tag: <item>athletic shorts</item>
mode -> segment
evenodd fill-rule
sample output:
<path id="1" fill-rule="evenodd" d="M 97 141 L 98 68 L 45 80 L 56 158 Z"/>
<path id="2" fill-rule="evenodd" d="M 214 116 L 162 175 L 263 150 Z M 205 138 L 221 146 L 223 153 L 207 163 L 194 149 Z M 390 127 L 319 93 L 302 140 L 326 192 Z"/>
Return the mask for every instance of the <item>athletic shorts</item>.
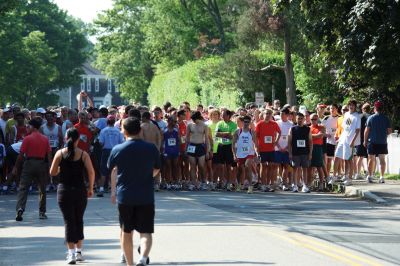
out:
<path id="1" fill-rule="evenodd" d="M 327 143 L 326 146 L 326 153 L 328 157 L 334 157 L 335 155 L 335 153 L 336 145 L 331 144 Z"/>
<path id="2" fill-rule="evenodd" d="M 350 145 L 345 143 L 340 143 L 342 144 L 338 144 L 335 154 L 335 157 L 337 157 L 344 160 L 351 160 L 353 157 L 353 150 Z"/>
<path id="3" fill-rule="evenodd" d="M 289 155 L 289 153 L 287 152 L 275 151 L 275 163 L 280 164 L 290 164 Z"/>
<path id="4" fill-rule="evenodd" d="M 311 163 L 311 167 L 323 167 L 324 165 L 324 158 L 323 149 L 323 145 L 313 145 L 312 158 Z"/>
<path id="5" fill-rule="evenodd" d="M 251 159 L 255 158 L 255 155 L 249 155 L 245 158 L 237 158 L 237 163 L 239 166 L 244 165 L 247 159 Z"/>
<path id="6" fill-rule="evenodd" d="M 205 156 L 206 152 L 205 148 L 205 144 L 196 144 L 190 143 L 187 147 L 187 155 L 193 157 L 199 158 L 200 157 Z"/>
<path id="7" fill-rule="evenodd" d="M 120 227 L 125 233 L 129 233 L 134 230 L 140 233 L 154 233 L 154 226 L 155 208 L 155 204 L 143 205 L 132 205 L 118 204 L 119 217 Z"/>
<path id="8" fill-rule="evenodd" d="M 163 155 L 165 160 L 166 159 L 177 159 L 179 156 L 179 154 L 169 154 L 165 153 Z"/>
<path id="9" fill-rule="evenodd" d="M 227 164 L 231 165 L 235 167 L 236 165 L 236 161 L 235 163 L 232 151 L 232 144 L 229 144 L 225 145 L 219 145 L 218 148 L 217 154 L 215 154 L 215 160 L 213 160 L 214 163 L 219 164 Z"/>
<path id="10" fill-rule="evenodd" d="M 107 166 L 108 159 L 111 152 L 111 149 L 103 149 L 101 154 L 100 171 L 102 176 L 106 176 L 110 175 L 111 171 Z"/>
<path id="11" fill-rule="evenodd" d="M 367 158 L 368 156 L 367 150 L 364 145 L 357 145 L 356 148 L 356 156 Z"/>
<path id="12" fill-rule="evenodd" d="M 384 155 L 388 154 L 388 149 L 387 144 L 378 144 L 370 143 L 367 145 L 368 155 L 373 155 L 377 156 L 380 155 Z"/>
<path id="13" fill-rule="evenodd" d="M 308 158 L 308 155 L 293 155 L 292 158 L 292 165 L 293 167 L 297 167 L 308 168 L 310 164 L 310 162 Z"/>
<path id="14" fill-rule="evenodd" d="M 260 152 L 260 157 L 261 163 L 271 162 L 274 163 L 276 161 L 275 156 L 275 151 L 270 151 L 272 152 Z"/>

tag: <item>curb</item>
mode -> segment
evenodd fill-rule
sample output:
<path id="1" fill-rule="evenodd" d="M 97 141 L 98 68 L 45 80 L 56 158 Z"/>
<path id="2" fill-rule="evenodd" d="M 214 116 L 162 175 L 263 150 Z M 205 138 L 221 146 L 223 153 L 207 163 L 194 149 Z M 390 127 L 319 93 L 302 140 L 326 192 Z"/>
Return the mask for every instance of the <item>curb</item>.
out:
<path id="1" fill-rule="evenodd" d="M 352 197 L 359 197 L 367 200 L 372 201 L 379 204 L 383 204 L 387 203 L 387 201 L 371 192 L 369 190 L 361 189 L 357 187 L 351 186 L 346 186 L 345 189 L 345 196 Z"/>

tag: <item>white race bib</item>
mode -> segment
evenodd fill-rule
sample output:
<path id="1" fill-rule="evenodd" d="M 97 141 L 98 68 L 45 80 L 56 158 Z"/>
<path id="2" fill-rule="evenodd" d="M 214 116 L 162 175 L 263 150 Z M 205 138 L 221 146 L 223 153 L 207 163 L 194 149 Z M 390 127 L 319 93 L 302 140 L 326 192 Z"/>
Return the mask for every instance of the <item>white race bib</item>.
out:
<path id="1" fill-rule="evenodd" d="M 249 151 L 249 147 L 242 147 L 242 152 L 244 153 L 248 153 Z"/>
<path id="2" fill-rule="evenodd" d="M 187 148 L 187 152 L 190 153 L 195 153 L 196 147 L 197 146 L 189 145 Z"/>
<path id="3" fill-rule="evenodd" d="M 304 140 L 297 140 L 297 147 L 301 148 L 305 148 L 306 146 L 306 141 Z"/>
<path id="4" fill-rule="evenodd" d="M 181 142 L 182 144 L 186 143 L 186 136 L 182 136 L 181 138 Z"/>
<path id="5" fill-rule="evenodd" d="M 82 135 L 81 133 L 80 138 L 81 141 L 86 143 L 87 141 L 87 136 L 83 134 Z"/>
<path id="6" fill-rule="evenodd" d="M 222 138 L 222 142 L 225 143 L 229 142 L 230 140 L 226 138 Z"/>
<path id="7" fill-rule="evenodd" d="M 168 146 L 176 146 L 176 139 L 174 138 L 170 138 L 166 141 L 168 141 Z"/>
<path id="8" fill-rule="evenodd" d="M 271 144 L 272 142 L 272 136 L 265 136 L 264 139 L 264 143 L 267 144 Z"/>

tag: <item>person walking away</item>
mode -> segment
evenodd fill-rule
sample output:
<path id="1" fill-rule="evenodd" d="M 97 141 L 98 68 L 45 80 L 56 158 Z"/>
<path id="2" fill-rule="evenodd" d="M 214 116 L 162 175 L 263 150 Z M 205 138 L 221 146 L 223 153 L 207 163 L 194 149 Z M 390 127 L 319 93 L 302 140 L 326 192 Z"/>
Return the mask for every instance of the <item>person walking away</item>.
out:
<path id="1" fill-rule="evenodd" d="M 72 128 L 67 131 L 67 147 L 57 151 L 51 166 L 50 171 L 51 176 L 59 175 L 59 182 L 57 192 L 57 201 L 63 216 L 65 229 L 65 239 L 68 250 L 66 262 L 69 264 L 74 264 L 78 261 L 84 261 L 82 254 L 82 249 L 84 237 L 83 222 L 83 218 L 87 203 L 87 198 L 93 196 L 94 170 L 88 153 L 78 148 L 79 136 L 78 129 Z M 88 176 L 89 186 L 86 190 L 85 181 L 85 176 Z M 87 174 L 83 174 L 86 170 Z"/>
<path id="2" fill-rule="evenodd" d="M 114 147 L 109 157 L 108 163 L 108 167 L 111 171 L 111 200 L 113 204 L 118 203 L 120 227 L 123 232 L 121 241 L 121 245 L 125 255 L 127 265 L 133 265 L 133 232 L 137 231 L 140 235 L 141 256 L 137 264 L 139 266 L 148 264 L 148 259 L 152 244 L 152 235 L 154 231 L 155 202 L 154 195 L 154 184 L 153 177 L 157 175 L 161 167 L 159 152 L 158 148 L 154 144 L 143 141 L 140 137 L 141 125 L 139 119 L 129 117 L 123 121 L 123 132 L 127 141 Z"/>
<path id="3" fill-rule="evenodd" d="M 380 174 L 379 183 L 385 183 L 384 175 L 386 168 L 385 154 L 388 154 L 387 143 L 387 136 L 392 133 L 390 121 L 383 113 L 383 103 L 380 101 L 376 101 L 374 104 L 374 110 L 375 114 L 369 117 L 367 121 L 366 128 L 364 134 L 364 146 L 367 147 L 368 157 L 368 172 L 367 181 L 371 182 L 374 174 L 376 161 L 376 157 L 380 158 L 379 159 L 380 165 Z"/>
<path id="4" fill-rule="evenodd" d="M 42 124 L 42 119 L 39 117 L 34 117 L 29 123 L 28 131 L 30 134 L 24 138 L 16 164 L 13 169 L 13 174 L 17 176 L 18 169 L 22 163 L 23 165 L 18 194 L 16 208 L 17 213 L 16 217 L 16 221 L 21 221 L 23 220 L 22 216 L 25 210 L 27 199 L 28 189 L 33 180 L 37 183 L 39 190 L 39 219 L 47 219 L 46 212 L 46 193 L 45 188 L 48 175 L 47 173 L 48 169 L 48 165 L 45 161 L 46 156 L 50 163 L 52 159 L 50 145 L 47 137 L 46 137 L 38 132 Z M 25 155 L 25 162 L 22 161 Z"/>

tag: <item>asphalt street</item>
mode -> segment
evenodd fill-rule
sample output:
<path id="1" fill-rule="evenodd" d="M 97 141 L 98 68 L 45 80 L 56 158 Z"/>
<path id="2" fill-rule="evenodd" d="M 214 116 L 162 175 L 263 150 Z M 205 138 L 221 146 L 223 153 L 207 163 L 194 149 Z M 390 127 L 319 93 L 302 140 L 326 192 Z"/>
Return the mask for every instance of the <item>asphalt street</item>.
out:
<path id="1" fill-rule="evenodd" d="M 156 224 L 153 249 L 151 253 L 151 265 L 395 265 L 400 263 L 400 207 L 395 205 L 381 205 L 355 199 L 345 198 L 338 194 L 268 193 L 257 193 L 250 195 L 243 193 L 229 192 L 161 192 L 156 194 Z M 48 220 L 39 220 L 37 195 L 30 195 L 23 222 L 14 222 L 16 195 L 0 196 L 0 265 L 65 265 L 64 259 L 66 250 L 63 243 L 64 231 L 63 222 L 54 193 L 48 196 Z M 85 217 L 85 244 L 83 252 L 86 259 L 83 265 L 120 265 L 119 231 L 116 206 L 110 203 L 109 194 L 104 198 L 90 198 Z M 137 234 L 134 243 L 138 244 Z M 135 253 L 135 260 L 139 256 Z"/>

